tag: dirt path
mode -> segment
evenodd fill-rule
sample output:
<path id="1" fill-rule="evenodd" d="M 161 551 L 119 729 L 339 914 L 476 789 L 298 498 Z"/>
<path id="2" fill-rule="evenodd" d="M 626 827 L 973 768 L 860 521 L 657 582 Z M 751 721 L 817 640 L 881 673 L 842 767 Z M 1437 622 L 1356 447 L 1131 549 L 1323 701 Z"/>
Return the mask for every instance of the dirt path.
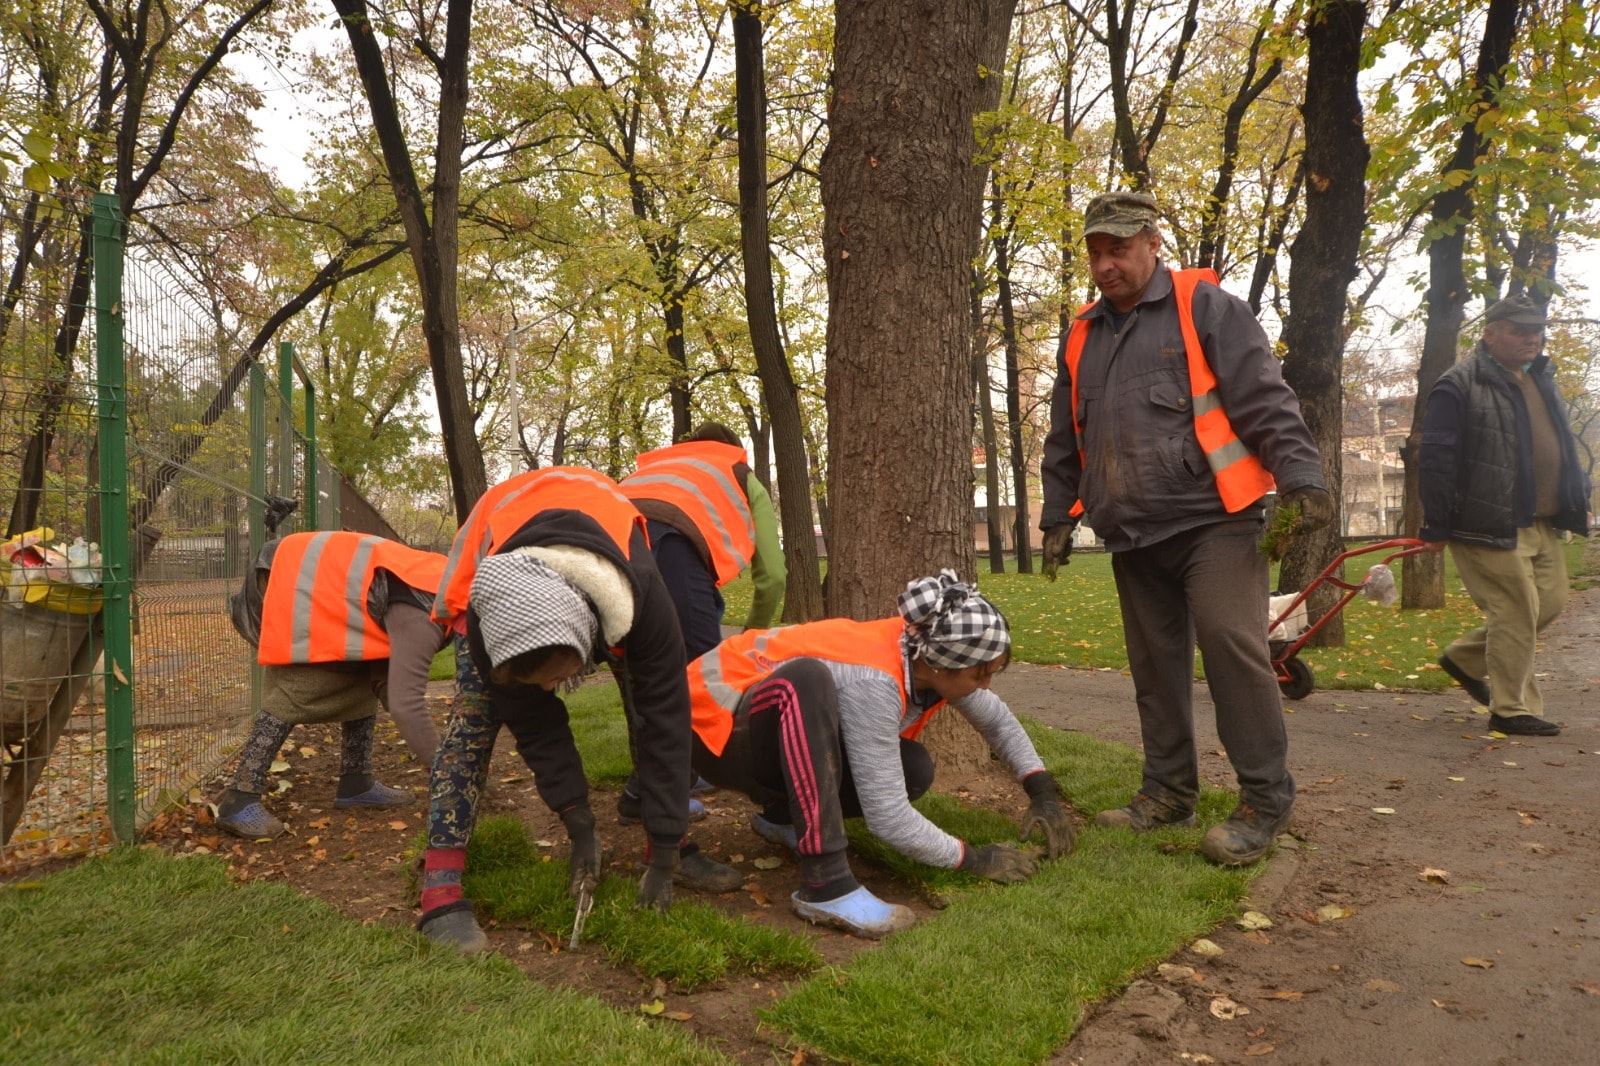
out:
<path id="1" fill-rule="evenodd" d="M 1256 886 L 1252 902 L 1276 923 L 1269 931 L 1248 933 L 1229 927 L 1213 937 L 1226 953 L 1210 962 L 1184 952 L 1171 962 L 1195 967 L 1197 977 L 1152 975 L 1097 1011 L 1055 1061 L 1093 1066 L 1176 1062 L 1411 1063 L 1558 1063 L 1592 1061 L 1600 1036 L 1600 818 L 1600 589 L 1577 593 L 1544 642 L 1539 659 L 1550 715 L 1566 725 L 1559 738 L 1491 739 L 1486 719 L 1459 690 L 1441 694 L 1323 691 L 1290 706 L 1291 764 L 1300 786 L 1294 835 Z M 1138 746 L 1131 682 L 1122 674 L 1016 666 L 996 686 L 1012 706 L 1054 725 Z M 1210 699 L 1196 687 L 1203 775 L 1231 788 L 1231 773 L 1216 738 Z M 1223 994 L 1250 1011 L 1229 1021 L 1214 1017 L 1210 1007 Z M 1352 912 L 1346 919 L 1318 919 L 1317 910 L 1332 903 Z M 1425 867 L 1448 871 L 1445 882 L 1422 880 Z"/>

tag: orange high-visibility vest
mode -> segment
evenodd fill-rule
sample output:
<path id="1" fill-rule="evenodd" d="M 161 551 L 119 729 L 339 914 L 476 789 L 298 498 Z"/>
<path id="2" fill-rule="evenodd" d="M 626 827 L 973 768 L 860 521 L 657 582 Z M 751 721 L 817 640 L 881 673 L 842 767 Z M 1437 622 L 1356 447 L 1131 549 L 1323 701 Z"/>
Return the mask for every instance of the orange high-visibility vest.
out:
<path id="1" fill-rule="evenodd" d="M 744 448 L 715 441 L 693 441 L 640 454 L 637 471 L 619 482 L 623 493 L 649 515 L 648 500 L 673 506 L 693 523 L 706 550 L 718 588 L 735 579 L 750 562 L 755 554 L 755 528 L 742 478 L 749 465 Z"/>
<path id="2" fill-rule="evenodd" d="M 446 564 L 444 555 L 415 549 L 381 537 L 341 531 L 301 532 L 284 537 L 273 556 L 263 603 L 257 662 L 268 666 L 382 660 L 391 654 L 387 633 L 368 613 L 367 596 L 377 570 L 383 569 L 419 592 L 436 593 Z"/>
<path id="3" fill-rule="evenodd" d="M 894 678 L 901 697 L 902 714 L 909 697 L 905 683 L 905 668 L 900 639 L 905 623 L 898 617 L 868 622 L 832 619 L 766 630 L 748 630 L 725 641 L 690 664 L 688 674 L 692 711 L 692 728 L 711 753 L 721 756 L 733 729 L 735 707 L 746 690 L 768 676 L 781 662 L 798 658 L 811 658 L 874 668 Z M 899 732 L 904 739 L 916 739 L 944 701 L 938 700 Z"/>
<path id="4" fill-rule="evenodd" d="M 495 551 L 539 513 L 549 510 L 577 511 L 596 521 L 627 558 L 634 528 L 644 529 L 644 519 L 609 477 L 583 467 L 558 466 L 524 472 L 492 488 L 479 499 L 455 537 L 433 609 L 434 619 L 449 623 L 465 616 L 472 581 L 481 560 Z"/>
<path id="5" fill-rule="evenodd" d="M 1272 476 L 1236 435 L 1222 406 L 1215 377 L 1198 338 L 1192 307 L 1195 288 L 1201 281 L 1219 285 L 1216 273 L 1210 267 L 1170 271 L 1185 351 L 1192 399 L 1192 412 L 1197 440 L 1215 477 L 1218 492 L 1227 513 L 1236 513 L 1255 503 L 1276 487 Z M 1080 464 L 1086 462 L 1078 420 L 1078 370 L 1091 322 L 1080 317 L 1073 323 L 1063 348 L 1062 363 L 1072 385 L 1071 415 L 1079 446 Z M 1078 516 L 1083 510 L 1081 499 L 1074 503 L 1070 514 Z M 1080 316 L 1093 304 L 1087 304 L 1079 312 Z"/>

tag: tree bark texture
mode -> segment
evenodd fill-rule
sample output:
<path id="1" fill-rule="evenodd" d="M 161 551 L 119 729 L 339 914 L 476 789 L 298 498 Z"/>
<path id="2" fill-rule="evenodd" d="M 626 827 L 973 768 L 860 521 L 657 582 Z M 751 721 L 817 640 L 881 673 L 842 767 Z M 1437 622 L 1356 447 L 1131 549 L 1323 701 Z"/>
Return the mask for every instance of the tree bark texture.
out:
<path id="1" fill-rule="evenodd" d="M 948 566 L 969 577 L 974 569 L 970 411 L 971 345 L 967 287 L 977 211 L 972 181 L 973 133 L 984 6 L 959 0 L 841 0 L 836 6 L 834 88 L 828 146 L 821 167 L 829 306 L 827 334 L 828 470 L 830 504 L 828 614 L 868 620 L 889 615 L 906 581 Z"/>
<path id="2" fill-rule="evenodd" d="M 464 113 L 468 97 L 468 51 L 473 0 L 448 0 L 445 53 L 438 67 L 441 83 L 431 222 L 392 92 L 383 56 L 369 19 L 366 0 L 332 0 L 348 34 L 402 222 L 417 277 L 422 307 L 422 324 L 439 411 L 444 449 L 458 521 L 464 521 L 477 499 L 488 489 L 482 449 L 476 435 L 462 361 L 456 281 L 457 231 Z"/>
<path id="3" fill-rule="evenodd" d="M 1347 289 L 1357 275 L 1361 236 L 1365 226 L 1365 171 L 1369 155 L 1357 82 L 1366 14 L 1366 0 L 1334 0 L 1314 5 L 1307 17 L 1308 67 L 1303 108 L 1306 135 L 1305 164 L 1309 174 L 1305 220 L 1292 245 L 1289 285 L 1290 314 L 1282 334 L 1287 349 L 1283 365 L 1285 379 L 1297 394 L 1310 432 L 1321 454 L 1325 481 L 1336 505 L 1342 503 L 1343 364 Z M 1337 518 L 1323 528 L 1297 537 L 1282 562 L 1279 587 L 1286 590 L 1302 590 L 1343 550 L 1342 523 Z M 1313 640 L 1320 645 L 1344 644 L 1343 615 L 1335 614 Z M 1311 617 L 1321 617 L 1339 596 L 1339 590 L 1325 586 L 1310 600 Z"/>
<path id="4" fill-rule="evenodd" d="M 1462 180 L 1441 190 L 1432 201 L 1427 315 L 1412 427 L 1405 443 L 1405 492 L 1402 528 L 1407 536 L 1416 536 L 1422 525 L 1417 458 L 1428 395 L 1440 375 L 1455 363 L 1468 290 L 1463 263 L 1465 240 L 1474 207 L 1475 166 L 1491 139 L 1480 129 L 1480 115 L 1492 108 L 1508 64 L 1521 12 L 1521 0 L 1490 0 L 1475 70 L 1475 94 L 1471 116 L 1464 125 L 1445 174 L 1463 174 Z M 1435 608 L 1444 606 L 1443 557 L 1434 552 L 1403 559 L 1402 608 Z"/>
<path id="5" fill-rule="evenodd" d="M 797 622 L 823 617 L 823 609 L 808 460 L 799 398 L 778 328 L 768 228 L 766 148 L 766 106 L 762 20 L 759 6 L 732 0 L 736 72 L 736 118 L 738 130 L 740 223 L 747 316 L 777 467 L 779 509 L 787 575 L 782 621 Z"/>

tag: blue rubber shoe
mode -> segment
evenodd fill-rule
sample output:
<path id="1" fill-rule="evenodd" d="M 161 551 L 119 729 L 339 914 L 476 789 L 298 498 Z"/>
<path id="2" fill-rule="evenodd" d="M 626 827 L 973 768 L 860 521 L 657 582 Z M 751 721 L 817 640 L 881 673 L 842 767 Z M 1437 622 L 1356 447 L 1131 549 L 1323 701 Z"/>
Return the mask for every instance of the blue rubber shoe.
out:
<path id="1" fill-rule="evenodd" d="M 697 775 L 691 786 L 690 792 L 691 796 L 696 796 L 708 794 L 715 791 L 717 787 L 704 778 Z"/>
<path id="2" fill-rule="evenodd" d="M 755 833 L 770 842 L 786 847 L 792 852 L 798 853 L 796 829 L 792 825 L 772 822 L 758 813 L 752 816 L 751 826 Z"/>
<path id="3" fill-rule="evenodd" d="M 642 819 L 642 802 L 640 798 L 625 791 L 619 797 L 617 803 L 618 819 L 621 825 L 637 825 Z M 692 795 L 688 802 L 687 817 L 688 822 L 696 822 L 704 819 L 707 815 L 706 806 Z"/>
<path id="4" fill-rule="evenodd" d="M 413 798 L 409 791 L 374 782 L 366 791 L 350 797 L 336 797 L 334 806 L 339 809 L 362 807 L 384 808 L 409 805 Z"/>
<path id="5" fill-rule="evenodd" d="M 909 908 L 881 900 L 862 885 L 840 898 L 820 902 L 803 900 L 797 892 L 791 896 L 791 905 L 794 912 L 806 921 L 835 928 L 859 937 L 877 939 L 915 924 L 915 916 Z"/>
<path id="6" fill-rule="evenodd" d="M 277 837 L 286 831 L 285 824 L 269 812 L 258 800 L 246 805 L 230 815 L 219 815 L 215 823 L 225 831 L 236 836 L 252 840 Z"/>

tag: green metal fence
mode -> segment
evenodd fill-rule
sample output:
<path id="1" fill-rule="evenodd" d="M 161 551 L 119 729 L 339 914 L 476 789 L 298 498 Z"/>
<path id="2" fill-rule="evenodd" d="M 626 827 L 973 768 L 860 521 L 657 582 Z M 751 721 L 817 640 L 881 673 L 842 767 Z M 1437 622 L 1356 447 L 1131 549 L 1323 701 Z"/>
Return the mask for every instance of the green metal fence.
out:
<path id="1" fill-rule="evenodd" d="M 340 473 L 316 453 L 316 390 L 287 343 L 260 360 L 237 340 L 246 331 L 174 267 L 152 234 L 125 227 L 110 196 L 66 203 L 0 188 L 0 249 L 10 265 L 30 242 L 37 246 L 0 321 L 0 496 L 10 508 L 7 537 L 41 529 L 25 549 L 18 538 L 0 550 L 0 777 L 0 868 L 132 838 L 164 805 L 181 800 L 228 757 L 259 705 L 259 680 L 248 649 L 228 622 L 227 603 L 269 534 L 344 526 L 349 492 Z M 58 543 L 72 557 L 52 568 Z M 351 526 L 364 529 L 374 520 L 359 514 Z M 76 269 L 85 253 L 93 273 Z"/>

